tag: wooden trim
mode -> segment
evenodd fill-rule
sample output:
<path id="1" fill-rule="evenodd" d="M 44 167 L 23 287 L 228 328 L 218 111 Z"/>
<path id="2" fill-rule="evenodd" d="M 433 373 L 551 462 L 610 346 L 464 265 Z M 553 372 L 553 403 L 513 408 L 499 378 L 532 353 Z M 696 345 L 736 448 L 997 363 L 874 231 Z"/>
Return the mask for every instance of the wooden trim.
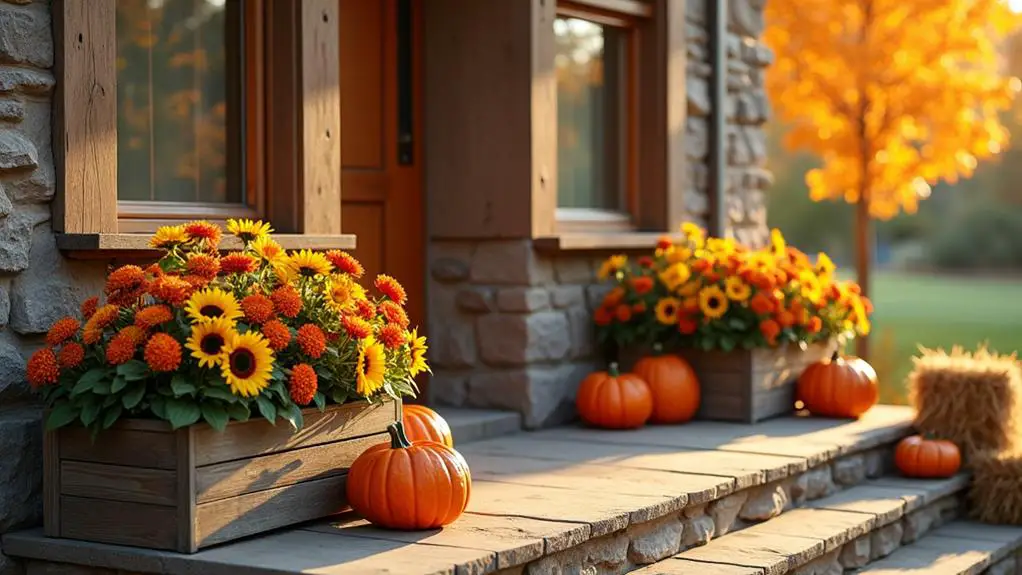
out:
<path id="1" fill-rule="evenodd" d="M 61 465 L 59 433 L 44 431 L 43 438 L 43 489 L 44 531 L 47 537 L 60 537 L 61 512 L 60 507 L 60 495 L 62 490 L 61 477 Z M 43 417 L 44 423 L 50 412 L 46 411 Z"/>
<path id="2" fill-rule="evenodd" d="M 533 237 L 549 234 L 556 229 L 556 215 L 558 188 L 557 163 L 557 85 L 555 65 L 556 43 L 553 26 L 557 16 L 557 7 L 555 2 L 543 0 L 529 0 L 531 4 L 531 26 L 530 35 L 532 40 L 531 61 L 531 170 L 531 229 Z"/>
<path id="3" fill-rule="evenodd" d="M 177 520 L 176 530 L 177 534 L 176 549 L 184 552 L 193 553 L 199 549 L 194 534 L 196 522 L 196 479 L 194 425 L 175 431 L 177 456 L 176 481 L 177 496 L 176 503 Z"/>
<path id="4" fill-rule="evenodd" d="M 535 250 L 543 252 L 606 251 L 618 251 L 649 250 L 655 247 L 660 238 L 667 237 L 677 240 L 681 237 L 677 235 L 670 235 L 657 232 L 606 232 L 590 233 L 580 232 L 578 233 L 565 233 L 537 238 L 533 241 Z"/>
<path id="5" fill-rule="evenodd" d="M 584 11 L 591 13 L 596 13 L 600 12 L 616 14 L 622 17 L 641 18 L 648 18 L 654 16 L 654 7 L 646 1 L 638 0 L 559 0 L 558 5 L 559 10 Z"/>
<path id="6" fill-rule="evenodd" d="M 95 233 L 91 234 L 57 234 L 56 242 L 59 249 L 72 252 L 72 257 L 83 259 L 122 257 L 144 258 L 159 257 L 163 252 L 149 247 L 150 234 L 142 233 Z M 273 237 L 287 250 L 303 249 L 322 250 L 336 249 L 351 250 L 356 247 L 356 237 L 351 234 L 319 235 L 305 234 L 278 234 Z M 236 238 L 228 236 L 223 239 L 220 247 L 221 251 L 234 251 L 242 249 L 242 243 Z"/>
<path id="7" fill-rule="evenodd" d="M 53 227 L 57 232 L 82 233 L 113 231 L 117 227 L 116 46 L 115 26 L 116 18 L 116 0 L 54 0 L 56 78 L 54 148 L 57 171 L 57 187 L 53 210 Z"/>
<path id="8" fill-rule="evenodd" d="M 581 232 L 598 233 L 634 231 L 635 228 L 630 214 L 606 210 L 583 208 L 564 208 L 558 207 L 556 213 L 558 233 L 574 233 Z"/>

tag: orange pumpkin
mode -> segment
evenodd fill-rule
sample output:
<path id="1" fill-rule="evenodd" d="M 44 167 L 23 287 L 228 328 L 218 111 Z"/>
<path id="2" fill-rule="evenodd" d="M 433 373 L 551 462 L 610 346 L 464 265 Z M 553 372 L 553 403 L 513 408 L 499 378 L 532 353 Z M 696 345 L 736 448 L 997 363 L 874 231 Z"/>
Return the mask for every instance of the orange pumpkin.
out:
<path id="1" fill-rule="evenodd" d="M 461 454 L 446 445 L 432 441 L 410 442 L 405 435 L 402 422 L 394 422 L 388 428 L 392 443 L 372 446 L 356 458 L 349 469 L 347 483 L 347 496 L 349 503 L 356 512 L 375 525 L 393 529 L 408 530 L 432 529 L 452 523 L 464 512 L 469 500 L 471 489 L 471 478 L 468 465 Z"/>
<path id="2" fill-rule="evenodd" d="M 443 444 L 449 447 L 455 447 L 450 427 L 444 419 L 433 410 L 425 406 L 413 404 L 404 404 L 403 409 L 403 425 L 407 438 L 413 442 L 428 440 Z"/>
<path id="3" fill-rule="evenodd" d="M 947 478 L 958 472 L 961 466 L 961 457 L 959 448 L 952 442 L 948 440 L 930 438 L 919 435 L 903 438 L 898 444 L 895 451 L 895 463 L 900 472 L 907 477 L 920 478 Z"/>
<path id="4" fill-rule="evenodd" d="M 654 355 L 642 358 L 634 366 L 633 372 L 650 386 L 653 399 L 653 411 L 649 421 L 653 423 L 671 424 L 687 422 L 693 418 L 699 406 L 700 400 L 700 389 L 697 376 L 688 362 L 676 355 L 659 355 L 661 350 L 658 344 L 654 349 Z"/>
<path id="5" fill-rule="evenodd" d="M 593 426 L 611 429 L 627 429 L 641 427 L 650 417 L 653 411 L 653 399 L 651 391 L 647 383 L 634 374 L 620 374 L 616 363 L 611 363 L 607 372 L 598 372 L 590 374 L 583 381 L 576 396 L 576 407 L 583 420 Z"/>
<path id="6" fill-rule="evenodd" d="M 813 415 L 841 418 L 857 418 L 878 402 L 879 392 L 875 370 L 861 358 L 851 358 L 847 360 L 841 357 L 837 351 L 831 358 L 812 364 L 805 369 L 797 381 L 797 397 Z"/>

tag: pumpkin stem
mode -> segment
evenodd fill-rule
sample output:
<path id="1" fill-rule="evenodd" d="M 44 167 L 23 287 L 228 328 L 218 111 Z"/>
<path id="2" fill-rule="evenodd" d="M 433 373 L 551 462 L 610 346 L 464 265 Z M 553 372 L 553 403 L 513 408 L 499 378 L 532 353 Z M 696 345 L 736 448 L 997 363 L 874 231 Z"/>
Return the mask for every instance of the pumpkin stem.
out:
<path id="1" fill-rule="evenodd" d="M 611 362 L 608 366 L 608 375 L 612 377 L 618 377 L 620 374 L 619 366 L 617 362 Z"/>
<path id="2" fill-rule="evenodd" d="M 833 362 L 837 362 L 840 358 L 840 351 L 839 349 L 835 349 L 831 356 L 831 361 Z"/>
<path id="3" fill-rule="evenodd" d="M 387 426 L 387 430 L 391 439 L 391 449 L 399 449 L 408 448 L 412 446 L 411 442 L 407 438 L 405 434 L 402 421 L 396 421 Z"/>
<path id="4" fill-rule="evenodd" d="M 655 342 L 652 347 L 652 351 L 655 356 L 660 356 L 663 352 L 663 347 L 662 343 L 659 342 Z"/>

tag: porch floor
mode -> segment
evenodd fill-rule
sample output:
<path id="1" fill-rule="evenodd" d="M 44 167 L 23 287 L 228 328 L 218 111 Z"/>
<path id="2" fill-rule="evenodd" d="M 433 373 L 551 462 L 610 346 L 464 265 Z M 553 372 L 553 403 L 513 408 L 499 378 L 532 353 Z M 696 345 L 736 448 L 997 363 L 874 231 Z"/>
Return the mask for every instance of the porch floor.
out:
<path id="1" fill-rule="evenodd" d="M 638 525 L 701 506 L 740 491 L 801 476 L 837 460 L 858 462 L 863 468 L 849 482 L 866 482 L 870 456 L 910 432 L 911 413 L 903 407 L 879 406 L 858 421 L 791 417 L 750 425 L 698 421 L 684 426 L 649 427 L 632 432 L 611 432 L 571 427 L 459 443 L 458 447 L 470 464 L 474 482 L 469 511 L 453 525 L 437 531 L 406 533 L 377 529 L 348 514 L 324 521 L 283 530 L 186 555 L 44 537 L 40 529 L 4 536 L 3 553 L 25 559 L 139 573 L 160 573 L 176 575 L 405 574 L 520 572 L 522 566 Z M 887 495 L 884 517 L 898 519 L 914 505 L 930 504 L 962 489 L 965 477 L 923 486 L 907 483 L 880 484 L 879 491 Z M 831 465 L 834 482 L 841 483 L 840 469 Z M 801 536 L 815 537 L 810 521 Z M 838 507 L 833 513 L 864 512 Z M 848 506 L 848 496 L 837 503 Z"/>

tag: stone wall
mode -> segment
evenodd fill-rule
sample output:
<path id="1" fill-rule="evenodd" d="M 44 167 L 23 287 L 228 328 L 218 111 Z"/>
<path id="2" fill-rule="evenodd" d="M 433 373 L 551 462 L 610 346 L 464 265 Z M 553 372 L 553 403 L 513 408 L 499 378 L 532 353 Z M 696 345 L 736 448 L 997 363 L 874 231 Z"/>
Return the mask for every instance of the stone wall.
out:
<path id="1" fill-rule="evenodd" d="M 25 359 L 39 346 L 50 323 L 62 316 L 77 312 L 79 301 L 89 293 L 99 293 L 105 264 L 68 262 L 56 249 L 51 223 L 50 204 L 55 194 L 55 169 L 51 144 L 54 47 L 49 0 L 0 0 L 0 455 L 0 533 L 41 524 L 41 490 L 42 482 L 40 409 L 25 381 Z M 21 571 L 18 566 L 0 554 L 0 575 L 10 575 Z"/>
<path id="2" fill-rule="evenodd" d="M 591 310 L 601 302 L 603 290 L 595 281 L 595 271 L 605 255 L 549 255 L 536 253 L 529 240 L 433 241 L 429 247 L 429 329 L 434 375 L 430 384 L 431 400 L 437 404 L 506 409 L 520 412 L 527 429 L 555 425 L 573 419 L 575 391 L 585 374 L 604 365 L 593 336 Z M 773 179 L 765 168 L 766 144 L 763 126 L 770 112 L 763 86 L 764 69 L 773 60 L 770 50 L 756 40 L 763 28 L 763 0 L 733 0 L 727 45 L 729 61 L 727 114 L 728 128 L 727 212 L 731 234 L 747 244 L 760 245 L 768 238 L 763 194 Z M 688 152 L 686 204 L 689 219 L 704 225 L 709 211 L 707 195 L 710 98 L 710 50 L 704 0 L 687 1 L 688 68 L 687 73 L 688 112 L 685 145 Z"/>

